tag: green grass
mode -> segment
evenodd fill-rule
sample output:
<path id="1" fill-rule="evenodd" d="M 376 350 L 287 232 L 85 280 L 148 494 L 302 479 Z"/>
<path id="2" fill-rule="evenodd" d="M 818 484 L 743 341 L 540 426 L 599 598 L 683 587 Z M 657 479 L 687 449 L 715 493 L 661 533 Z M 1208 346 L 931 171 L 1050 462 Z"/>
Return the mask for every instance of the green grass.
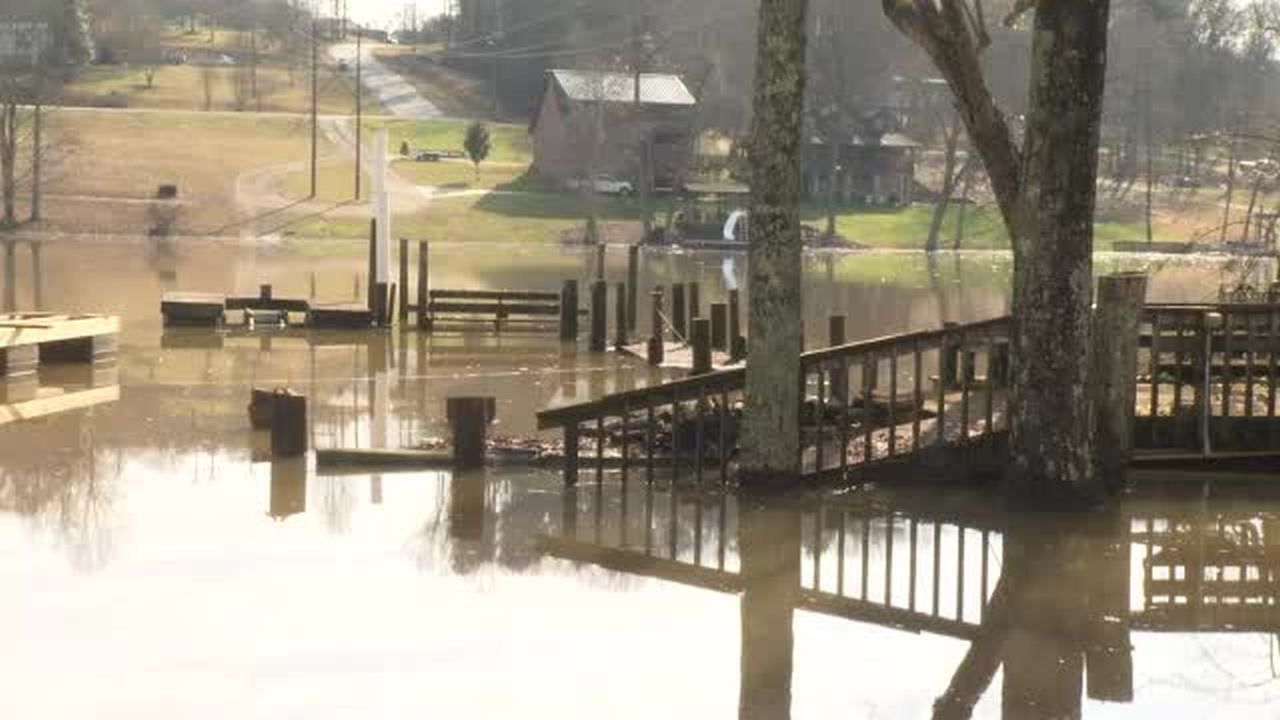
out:
<path id="1" fill-rule="evenodd" d="M 396 153 L 402 142 L 407 141 L 413 150 L 430 149 L 463 151 L 463 143 L 469 122 L 465 120 L 439 119 L 417 121 L 373 119 L 368 124 L 373 128 L 388 127 L 390 151 Z M 489 123 L 491 149 L 486 161 L 496 163 L 517 163 L 526 165 L 532 163 L 532 150 L 526 126 L 510 124 Z"/>

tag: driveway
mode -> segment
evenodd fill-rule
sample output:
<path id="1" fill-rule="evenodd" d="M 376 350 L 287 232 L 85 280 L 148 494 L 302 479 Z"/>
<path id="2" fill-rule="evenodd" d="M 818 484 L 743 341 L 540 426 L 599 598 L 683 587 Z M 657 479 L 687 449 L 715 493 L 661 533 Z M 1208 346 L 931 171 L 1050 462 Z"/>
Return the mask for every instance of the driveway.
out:
<path id="1" fill-rule="evenodd" d="M 362 83 L 370 92 L 374 93 L 391 114 L 400 117 L 414 119 L 427 119 L 443 117 L 443 112 L 434 104 L 425 98 L 408 82 L 373 56 L 373 45 L 363 45 L 361 52 L 362 60 Z M 330 55 L 336 61 L 346 60 L 350 66 L 348 73 L 355 74 L 356 43 L 345 43 L 331 46 Z"/>

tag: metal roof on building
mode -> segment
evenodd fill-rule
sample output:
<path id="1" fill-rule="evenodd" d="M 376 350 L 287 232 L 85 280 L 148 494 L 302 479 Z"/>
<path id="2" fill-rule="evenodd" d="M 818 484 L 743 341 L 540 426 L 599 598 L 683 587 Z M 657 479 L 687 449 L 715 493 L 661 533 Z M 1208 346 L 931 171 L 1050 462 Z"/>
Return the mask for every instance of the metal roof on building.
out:
<path id="1" fill-rule="evenodd" d="M 604 102 L 633 103 L 635 99 L 635 75 L 627 73 L 560 69 L 554 69 L 547 71 L 569 99 L 581 102 Z M 696 100 L 679 76 L 666 73 L 642 73 L 640 77 L 640 103 L 648 105 L 691 106 L 696 104 Z"/>

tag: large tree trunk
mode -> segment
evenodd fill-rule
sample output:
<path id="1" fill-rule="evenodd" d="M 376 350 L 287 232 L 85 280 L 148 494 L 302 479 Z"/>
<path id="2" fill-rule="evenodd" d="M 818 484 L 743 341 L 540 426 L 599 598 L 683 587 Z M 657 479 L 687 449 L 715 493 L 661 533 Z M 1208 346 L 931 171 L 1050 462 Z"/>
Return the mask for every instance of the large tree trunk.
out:
<path id="1" fill-rule="evenodd" d="M 750 165 L 751 187 L 749 265 L 749 350 L 740 480 L 747 485 L 785 483 L 799 472 L 800 355 L 803 345 L 801 309 L 801 243 L 799 209 L 801 185 L 800 158 L 800 122 L 805 80 L 805 0 L 760 0 L 758 42 Z"/>
<path id="2" fill-rule="evenodd" d="M 1109 0 L 1040 0 L 1036 12 L 1032 50 L 1031 91 L 1023 160 L 1023 194 L 1029 217 L 1026 228 L 1015 228 L 1014 329 L 1012 346 L 1014 373 L 1011 419 L 1012 470 L 1009 477 L 1011 498 L 1047 508 L 1089 503 L 1101 498 L 1092 460 L 1094 420 L 1089 382 L 1090 371 L 1093 225 L 1096 195 L 1097 156 L 1105 77 Z"/>
<path id="3" fill-rule="evenodd" d="M 1030 102 L 1022 153 L 1013 146 L 1012 135 L 982 76 L 977 39 L 960 0 L 881 0 L 888 18 L 927 52 L 955 94 L 973 146 L 985 164 L 1003 218 L 1013 240 L 1013 378 L 1009 408 L 1011 455 L 1008 489 L 1010 499 L 1048 508 L 1087 504 L 1100 496 L 1091 458 L 1094 423 L 1089 386 L 1090 313 L 1093 229 L 1100 120 L 1105 76 L 1109 0 L 1038 0 L 1033 31 Z"/>

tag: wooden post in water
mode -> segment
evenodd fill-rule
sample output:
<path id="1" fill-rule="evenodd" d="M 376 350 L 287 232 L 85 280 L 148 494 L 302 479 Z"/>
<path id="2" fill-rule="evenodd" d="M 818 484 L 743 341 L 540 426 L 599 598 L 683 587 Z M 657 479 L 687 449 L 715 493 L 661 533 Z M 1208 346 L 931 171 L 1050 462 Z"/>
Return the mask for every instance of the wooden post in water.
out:
<path id="1" fill-rule="evenodd" d="M 451 397 L 446 400 L 447 419 L 451 427 L 453 440 L 453 459 L 455 467 L 459 469 L 469 469 L 482 467 L 485 461 L 488 425 L 496 418 L 496 402 L 494 397 Z"/>
<path id="2" fill-rule="evenodd" d="M 709 319 L 701 318 L 694 318 L 692 322 L 693 375 L 702 375 L 711 372 L 712 367 L 711 354 L 711 323 Z"/>
<path id="3" fill-rule="evenodd" d="M 949 332 L 944 336 L 941 355 L 940 382 L 944 388 L 955 388 L 959 386 L 960 370 L 960 358 L 961 348 L 958 337 Z M 954 322 L 944 322 L 943 326 L 945 330 L 952 331 L 959 325 Z"/>
<path id="4" fill-rule="evenodd" d="M 664 359 L 665 347 L 665 337 L 663 317 L 663 292 L 661 288 L 655 288 L 651 293 L 651 335 L 648 342 L 648 361 L 650 365 L 655 366 L 661 365 Z"/>
<path id="5" fill-rule="evenodd" d="M 317 278 L 315 272 L 311 270 L 309 281 L 309 299 L 313 300 L 316 299 L 317 293 Z"/>
<path id="6" fill-rule="evenodd" d="M 627 285 L 628 291 L 626 317 L 627 321 L 626 326 L 629 331 L 636 331 L 638 321 L 638 292 L 639 252 L 640 248 L 638 244 L 634 244 L 628 247 L 628 254 Z"/>
<path id="7" fill-rule="evenodd" d="M 728 306 L 724 303 L 712 303 L 710 307 L 711 339 L 712 349 L 724 352 L 728 350 Z"/>
<path id="8" fill-rule="evenodd" d="M 378 309 L 379 304 L 376 299 L 376 255 L 377 233 L 377 219 L 370 219 L 367 258 L 367 272 L 366 279 L 367 307 L 373 315 L 375 324 L 379 322 Z"/>
<path id="9" fill-rule="evenodd" d="M 573 342 L 577 341 L 579 331 L 578 324 L 578 284 L 576 280 L 565 280 L 561 291 L 560 312 L 560 341 Z"/>
<path id="10" fill-rule="evenodd" d="M 607 283 L 603 280 L 597 280 L 592 284 L 590 316 L 591 320 L 591 330 L 589 348 L 591 352 L 606 352 L 607 322 Z"/>
<path id="11" fill-rule="evenodd" d="M 682 283 L 672 283 L 672 301 L 671 316 L 674 333 L 678 336 L 677 341 L 687 341 L 687 328 L 686 323 L 687 315 L 685 297 L 685 285 Z"/>
<path id="12" fill-rule="evenodd" d="M 429 301 L 429 246 L 428 241 L 423 240 L 418 243 L 417 309 L 417 322 L 420 329 L 430 330 Z"/>
<path id="13" fill-rule="evenodd" d="M 1136 400 L 1136 382 L 1138 347 L 1138 332 L 1146 294 L 1147 277 L 1139 273 L 1123 273 L 1099 277 L 1097 304 L 1094 314 L 1092 367 L 1097 439 L 1095 445 L 1099 473 L 1106 489 L 1113 492 L 1123 488 L 1125 471 L 1132 449 L 1132 431 Z"/>
<path id="14" fill-rule="evenodd" d="M 273 298 L 273 286 L 270 284 L 260 284 L 259 299 L 263 301 L 271 301 Z"/>
<path id="15" fill-rule="evenodd" d="M 306 397 L 287 391 L 280 391 L 274 394 L 271 416 L 271 444 L 272 456 L 276 458 L 299 457 L 308 451 L 307 402 Z"/>
<path id="16" fill-rule="evenodd" d="M 741 331 L 741 321 L 740 292 L 737 288 L 729 290 L 728 302 L 729 310 L 729 349 L 731 360 L 735 362 L 746 357 L 746 344 Z"/>
<path id="17" fill-rule="evenodd" d="M 406 330 L 408 323 L 410 306 L 409 299 L 409 244 L 407 238 L 400 238 L 399 245 L 399 277 L 397 319 L 402 328 Z"/>
<path id="18" fill-rule="evenodd" d="M 616 284 L 615 329 L 615 348 L 619 350 L 625 348 L 628 343 L 628 287 L 626 283 L 620 282 Z"/>
<path id="19" fill-rule="evenodd" d="M 834 368 L 829 373 L 828 383 L 831 399 L 843 407 L 846 403 L 848 396 L 848 369 Z M 829 346 L 834 347 L 843 345 L 847 342 L 846 335 L 846 318 L 842 315 L 832 315 L 829 319 Z"/>

